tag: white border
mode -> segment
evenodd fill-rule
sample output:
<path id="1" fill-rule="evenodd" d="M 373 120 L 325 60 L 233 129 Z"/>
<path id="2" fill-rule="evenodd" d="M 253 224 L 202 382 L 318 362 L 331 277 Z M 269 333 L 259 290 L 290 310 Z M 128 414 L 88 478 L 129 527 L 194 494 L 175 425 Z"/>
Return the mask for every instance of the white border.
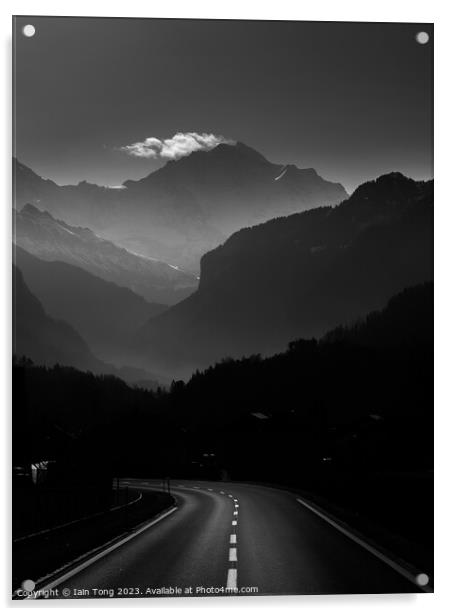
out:
<path id="1" fill-rule="evenodd" d="M 450 75 L 452 71 L 451 44 L 452 11 L 448 2 L 440 0 L 382 0 L 372 2 L 344 0 L 324 0 L 320 2 L 288 0 L 269 1 L 231 0 L 221 3 L 194 0 L 162 2 L 128 0 L 122 3 L 100 2 L 95 0 L 61 1 L 6 1 L 2 4 L 2 96 L 2 159 L 0 167 L 3 191 L 1 261 L 2 302 L 1 379 L 4 451 L 2 485 L 5 492 L 2 503 L 9 502 L 9 477 L 10 459 L 8 410 L 10 405 L 10 352 L 11 346 L 10 323 L 10 283 L 11 105 L 10 100 L 11 14 L 72 15 L 263 19 L 289 19 L 341 21 L 390 21 L 435 22 L 436 79 L 435 88 L 435 137 L 436 233 L 435 237 L 436 285 L 436 552 L 435 593 L 409 596 L 244 597 L 223 599 L 129 600 L 65 602 L 63 606 L 87 613 L 95 610 L 140 608 L 166 614 L 182 610 L 189 615 L 205 610 L 218 612 L 231 611 L 235 613 L 272 613 L 281 608 L 290 613 L 310 612 L 322 615 L 332 613 L 336 616 L 369 613 L 406 614 L 451 613 L 450 583 L 452 550 L 451 537 L 451 468 L 450 459 L 452 427 L 452 404 L 450 388 L 452 338 L 451 333 L 452 306 L 450 285 L 452 258 L 450 247 L 452 243 L 452 185 L 451 160 L 452 140 L 450 119 L 452 104 Z M 10 514 L 2 505 L 2 568 L 0 577 L 2 601 L 8 607 L 10 594 L 9 535 Z M 18 602 L 12 607 L 20 610 L 35 606 L 42 607 L 39 602 L 31 602 L 25 607 Z M 45 609 L 61 609 L 61 602 L 46 602 Z"/>

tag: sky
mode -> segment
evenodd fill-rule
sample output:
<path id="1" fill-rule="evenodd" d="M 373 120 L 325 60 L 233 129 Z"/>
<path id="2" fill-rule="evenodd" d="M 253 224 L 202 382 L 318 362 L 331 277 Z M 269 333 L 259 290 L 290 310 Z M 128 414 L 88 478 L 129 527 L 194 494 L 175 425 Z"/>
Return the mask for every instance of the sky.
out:
<path id="1" fill-rule="evenodd" d="M 341 182 L 349 192 L 362 182 L 395 169 L 419 180 L 433 177 L 432 121 L 433 73 L 433 26 L 429 24 L 388 24 L 316 22 L 281 22 L 90 18 L 18 17 L 15 21 L 15 33 L 13 45 L 15 105 L 14 154 L 37 173 L 62 185 L 85 180 L 103 185 L 120 185 L 125 179 L 139 179 L 165 163 L 161 156 L 142 156 L 128 146 L 146 143 L 159 144 L 159 151 L 177 134 L 205 135 L 241 141 L 263 153 L 271 162 L 315 168 L 326 179 Z M 415 38 L 419 30 L 429 33 L 430 41 L 422 46 Z M 35 35 L 27 39 L 21 31 L 25 24 L 35 25 Z"/>

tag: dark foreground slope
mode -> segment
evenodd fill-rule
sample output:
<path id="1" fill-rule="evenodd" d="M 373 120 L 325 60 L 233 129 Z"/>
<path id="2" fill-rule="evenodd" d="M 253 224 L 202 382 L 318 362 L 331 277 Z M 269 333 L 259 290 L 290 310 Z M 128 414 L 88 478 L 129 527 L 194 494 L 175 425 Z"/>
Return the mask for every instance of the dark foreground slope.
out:
<path id="1" fill-rule="evenodd" d="M 143 298 L 127 288 L 116 285 L 90 273 L 80 267 L 59 261 L 49 261 L 41 259 L 16 246 L 13 252 L 14 262 L 21 271 L 28 288 L 41 303 L 49 316 L 62 320 L 73 326 L 82 336 L 96 355 L 107 361 L 118 361 L 123 364 L 126 360 L 125 346 L 133 332 L 151 317 L 164 311 L 166 306 L 149 303 Z"/>
<path id="2" fill-rule="evenodd" d="M 155 376 L 141 369 L 121 364 L 117 366 L 103 362 L 94 355 L 86 342 L 73 327 L 64 321 L 50 317 L 39 301 L 30 291 L 24 280 L 22 272 L 13 264 L 13 354 L 18 358 L 25 357 L 30 359 L 36 364 L 44 366 L 53 366 L 57 364 L 72 367 L 97 374 L 110 374 L 118 376 L 130 383 L 140 383 L 147 387 L 156 387 Z"/>
<path id="3" fill-rule="evenodd" d="M 283 349 L 290 340 L 301 337 L 320 336 L 337 325 L 350 322 L 372 310 L 381 308 L 391 296 L 407 286 L 433 279 L 433 182 L 417 182 L 394 172 L 360 186 L 350 198 L 335 208 L 321 208 L 268 222 L 262 225 L 242 230 L 231 236 L 224 244 L 202 257 L 200 288 L 190 297 L 154 319 L 142 328 L 136 340 L 137 347 L 150 364 L 183 375 L 227 356 L 237 357 L 254 353 L 270 354 Z"/>
<path id="4" fill-rule="evenodd" d="M 57 363 L 65 365 L 71 365 L 80 369 L 96 372 L 102 371 L 106 366 L 96 359 L 85 342 L 73 328 L 63 321 L 59 321 L 51 318 L 46 314 L 41 304 L 31 293 L 25 283 L 21 272 L 13 265 L 13 351 L 15 355 L 32 357 L 36 363 L 47 365 L 53 365 Z"/>

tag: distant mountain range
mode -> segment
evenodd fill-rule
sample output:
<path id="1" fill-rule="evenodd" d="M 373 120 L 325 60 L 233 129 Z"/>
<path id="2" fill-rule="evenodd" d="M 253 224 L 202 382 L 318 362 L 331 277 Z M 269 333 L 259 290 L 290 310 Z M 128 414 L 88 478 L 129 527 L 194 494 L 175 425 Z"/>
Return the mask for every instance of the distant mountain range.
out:
<path id="1" fill-rule="evenodd" d="M 337 207 L 324 207 L 278 219 L 234 233 L 224 244 L 202 257 L 199 289 L 187 299 L 151 320 L 139 332 L 134 343 L 150 366 L 182 376 L 227 356 L 238 357 L 255 353 L 267 355 L 283 350 L 291 339 L 321 336 L 339 324 L 346 324 L 384 305 L 390 297 L 406 287 L 433 279 L 433 182 L 417 182 L 398 173 L 392 173 L 360 186 L 350 198 Z"/>
<path id="2" fill-rule="evenodd" d="M 125 181 L 121 188 L 108 188 L 82 182 L 75 186 L 60 186 L 50 180 L 45 180 L 18 161 L 14 159 L 15 207 L 19 209 L 29 203 L 64 220 L 70 225 L 89 227 L 96 233 L 134 252 L 197 272 L 201 255 L 224 241 L 227 236 L 243 227 L 256 224 L 277 216 L 285 215 L 323 205 L 336 204 L 347 198 L 347 193 L 340 184 L 329 182 L 320 177 L 314 169 L 299 169 L 295 166 L 274 164 L 251 148 L 239 142 L 235 145 L 221 144 L 209 151 L 198 151 L 180 160 L 168 162 L 164 167 L 137 181 Z"/>
<path id="3" fill-rule="evenodd" d="M 149 302 L 168 304 L 176 303 L 189 295 L 196 289 L 198 282 L 194 275 L 182 271 L 165 263 L 137 255 L 117 246 L 113 243 L 99 237 L 88 228 L 70 226 L 64 221 L 55 219 L 51 214 L 27 203 L 20 211 L 15 211 L 13 218 L 13 237 L 16 245 L 45 261 L 59 261 L 80 267 L 94 275 L 129 289 L 145 298 Z"/>
<path id="4" fill-rule="evenodd" d="M 139 181 L 126 181 L 120 190 L 81 183 L 76 186 L 57 186 L 15 160 L 16 202 L 14 238 L 16 243 L 15 261 L 30 292 L 50 320 L 62 320 L 80 337 L 96 361 L 135 366 L 167 378 L 184 377 L 223 358 L 261 353 L 266 356 L 282 351 L 291 339 L 321 337 L 328 331 L 347 324 L 384 305 L 390 297 L 405 288 L 433 279 L 433 182 L 418 182 L 395 172 L 363 184 L 348 198 L 342 186 L 322 180 L 314 170 L 273 164 L 245 144 L 220 145 L 208 152 L 200 151 L 168 164 Z M 200 278 L 149 255 L 185 263 L 194 269 L 202 251 L 209 245 L 217 246 L 202 256 Z M 120 246 L 100 235 L 117 236 Z M 141 241 L 146 245 L 141 254 L 134 254 Z M 222 244 L 220 239 L 241 226 Z M 260 219 L 267 222 L 248 227 Z"/>

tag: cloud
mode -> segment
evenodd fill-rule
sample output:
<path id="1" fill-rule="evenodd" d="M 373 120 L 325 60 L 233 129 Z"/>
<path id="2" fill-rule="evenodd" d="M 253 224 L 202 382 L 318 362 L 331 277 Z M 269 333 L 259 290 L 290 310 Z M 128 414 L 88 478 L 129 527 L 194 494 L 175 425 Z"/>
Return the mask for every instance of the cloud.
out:
<path id="1" fill-rule="evenodd" d="M 173 137 L 161 140 L 155 137 L 148 137 L 143 141 L 124 146 L 119 149 L 131 156 L 141 158 L 157 159 L 176 160 L 199 150 L 210 150 L 222 143 L 233 144 L 236 142 L 219 135 L 204 133 L 200 134 L 195 132 L 185 133 L 178 132 Z"/>

